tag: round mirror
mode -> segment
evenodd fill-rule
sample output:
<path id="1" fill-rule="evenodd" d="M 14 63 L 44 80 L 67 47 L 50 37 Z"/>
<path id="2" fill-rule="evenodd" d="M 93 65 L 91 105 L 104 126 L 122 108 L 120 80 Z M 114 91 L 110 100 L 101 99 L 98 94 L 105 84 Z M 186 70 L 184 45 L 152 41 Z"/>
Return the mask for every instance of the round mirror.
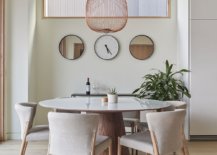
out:
<path id="1" fill-rule="evenodd" d="M 154 50 L 154 44 L 153 40 L 149 37 L 145 35 L 139 35 L 135 37 L 131 40 L 129 48 L 132 56 L 135 58 L 140 60 L 144 60 L 148 58 L 153 54 Z"/>
<path id="2" fill-rule="evenodd" d="M 77 59 L 83 54 L 84 50 L 84 44 L 81 38 L 75 35 L 68 35 L 66 36 L 60 41 L 59 48 L 60 53 L 64 58 L 72 60 Z"/>

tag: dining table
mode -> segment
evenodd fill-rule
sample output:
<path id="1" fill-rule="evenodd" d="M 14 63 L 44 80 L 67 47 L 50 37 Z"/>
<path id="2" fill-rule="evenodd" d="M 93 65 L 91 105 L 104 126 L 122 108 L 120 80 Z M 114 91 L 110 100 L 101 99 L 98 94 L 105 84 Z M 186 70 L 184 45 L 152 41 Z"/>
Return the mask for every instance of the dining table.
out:
<path id="1" fill-rule="evenodd" d="M 112 138 L 112 155 L 117 155 L 117 151 L 118 137 L 120 137 L 125 134 L 125 130 L 123 118 L 122 113 L 125 112 L 141 111 L 152 110 L 161 111 L 161 110 L 170 106 L 170 103 L 169 103 L 162 101 L 146 99 L 139 99 L 135 97 L 127 97 L 123 96 L 118 98 L 118 103 L 108 103 L 102 102 L 102 97 L 96 97 L 87 96 L 83 97 L 62 98 L 58 98 L 45 100 L 39 102 L 39 105 L 45 108 L 50 108 L 57 112 L 60 111 L 88 113 L 95 113 L 99 114 L 100 117 L 98 127 L 98 134 L 101 135 L 108 136 Z M 122 153 L 122 155 L 129 155 L 129 152 L 127 148 L 123 148 Z M 106 155 L 107 151 L 101 154 Z"/>

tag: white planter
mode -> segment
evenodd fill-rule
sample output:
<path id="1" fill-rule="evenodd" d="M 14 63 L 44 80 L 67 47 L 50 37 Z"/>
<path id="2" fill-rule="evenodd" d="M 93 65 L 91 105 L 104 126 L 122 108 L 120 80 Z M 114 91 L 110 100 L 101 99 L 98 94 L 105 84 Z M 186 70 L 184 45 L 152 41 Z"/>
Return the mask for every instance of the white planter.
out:
<path id="1" fill-rule="evenodd" d="M 116 94 L 107 94 L 108 99 L 108 103 L 118 103 L 118 95 Z"/>

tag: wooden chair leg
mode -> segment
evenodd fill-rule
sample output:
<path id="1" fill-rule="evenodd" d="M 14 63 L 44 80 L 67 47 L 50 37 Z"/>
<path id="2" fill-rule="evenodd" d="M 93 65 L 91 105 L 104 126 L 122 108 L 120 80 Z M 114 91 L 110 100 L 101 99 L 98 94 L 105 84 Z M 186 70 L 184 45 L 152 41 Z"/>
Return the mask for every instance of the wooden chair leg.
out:
<path id="1" fill-rule="evenodd" d="M 50 152 L 50 144 L 48 142 L 48 146 L 47 155 L 51 155 L 49 154 Z"/>
<path id="2" fill-rule="evenodd" d="M 187 141 L 184 134 L 184 129 L 182 133 L 183 145 L 183 149 L 182 147 L 183 153 L 185 155 L 189 155 L 188 147 L 187 142 Z"/>
<path id="3" fill-rule="evenodd" d="M 185 140 L 184 148 L 185 152 L 185 155 L 189 155 L 189 149 L 188 151 L 187 141 Z"/>
<path id="4" fill-rule="evenodd" d="M 189 155 L 189 153 L 188 148 L 184 148 L 185 152 L 185 155 Z"/>
<path id="5" fill-rule="evenodd" d="M 109 155 L 112 155 L 112 140 L 110 140 L 109 149 Z"/>
<path id="6" fill-rule="evenodd" d="M 29 142 L 25 142 L 25 146 L 23 152 L 24 150 L 23 155 L 25 155 L 26 150 L 28 143 Z"/>
<path id="7" fill-rule="evenodd" d="M 120 144 L 120 138 L 118 138 L 118 155 L 121 155 L 122 151 L 121 153 L 122 149 L 122 148 Z"/>
<path id="8" fill-rule="evenodd" d="M 25 143 L 26 143 L 25 140 L 22 140 L 20 151 L 19 155 L 24 155 Z"/>
<path id="9" fill-rule="evenodd" d="M 182 155 L 186 155 L 185 154 L 184 148 L 181 149 Z"/>
<path id="10" fill-rule="evenodd" d="M 19 155 L 25 155 L 26 150 L 28 143 L 29 142 L 27 142 L 24 140 L 23 139 L 21 146 L 20 152 Z"/>
<path id="11" fill-rule="evenodd" d="M 135 124 L 133 122 L 131 125 L 131 134 L 132 134 L 136 132 L 135 129 Z M 130 155 L 134 155 L 134 149 L 132 147 L 131 152 L 132 154 Z"/>
<path id="12" fill-rule="evenodd" d="M 183 155 L 189 155 L 189 152 L 187 147 L 185 145 L 182 149 L 182 151 Z"/>

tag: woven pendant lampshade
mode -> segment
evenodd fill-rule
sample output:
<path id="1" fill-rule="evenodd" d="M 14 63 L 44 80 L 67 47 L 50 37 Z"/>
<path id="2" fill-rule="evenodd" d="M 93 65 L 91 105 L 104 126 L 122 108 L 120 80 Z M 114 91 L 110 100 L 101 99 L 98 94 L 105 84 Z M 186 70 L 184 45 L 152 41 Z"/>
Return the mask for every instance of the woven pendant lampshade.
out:
<path id="1" fill-rule="evenodd" d="M 115 32 L 119 31 L 124 28 L 127 22 L 128 16 L 128 11 L 127 4 L 126 0 L 87 0 L 86 5 L 86 21 L 89 28 L 97 32 L 105 32 L 103 33 Z"/>

